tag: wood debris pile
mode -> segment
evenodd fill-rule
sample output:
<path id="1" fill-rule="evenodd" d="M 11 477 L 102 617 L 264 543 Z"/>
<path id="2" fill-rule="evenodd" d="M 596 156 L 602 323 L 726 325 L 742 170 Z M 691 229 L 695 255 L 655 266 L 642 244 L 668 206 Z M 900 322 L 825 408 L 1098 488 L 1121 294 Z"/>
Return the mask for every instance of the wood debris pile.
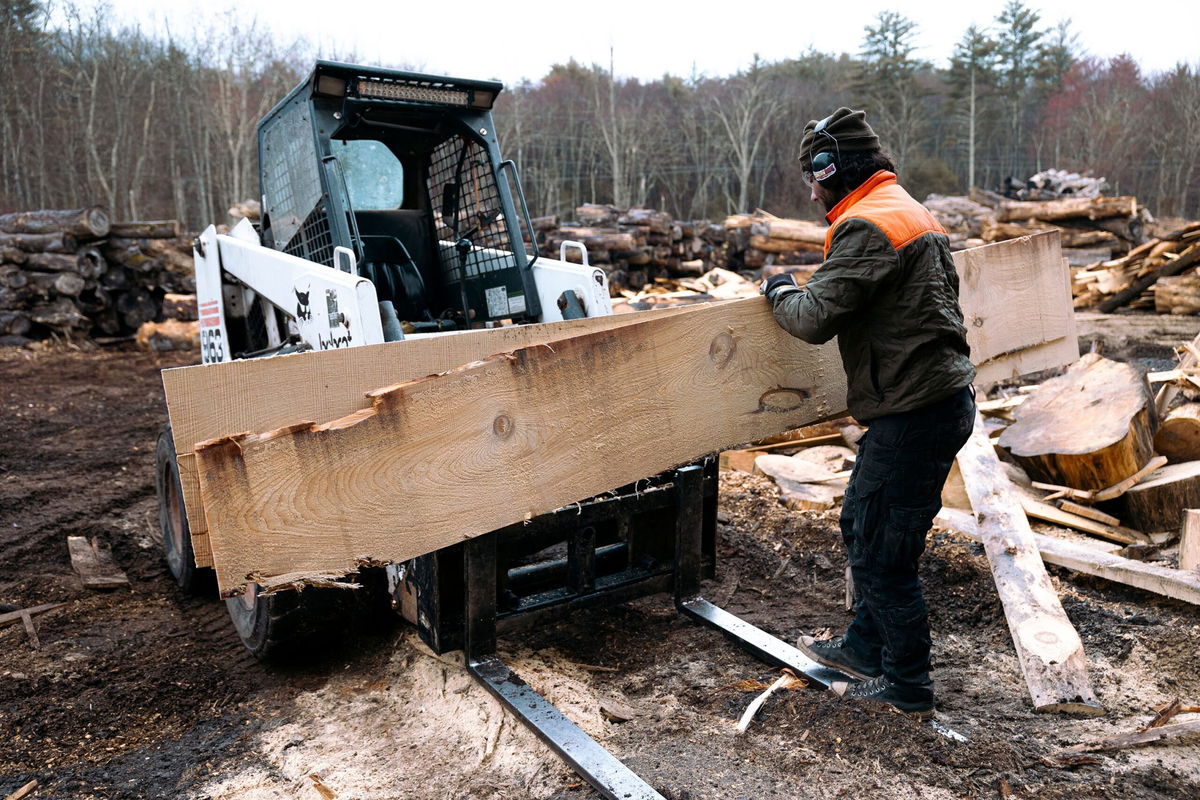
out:
<path id="1" fill-rule="evenodd" d="M 195 292 L 190 238 L 182 236 L 178 221 L 111 223 L 105 210 L 94 207 L 76 210 L 44 210 L 0 215 L 0 336 L 13 345 L 52 335 L 122 336 L 131 334 L 147 321 L 161 318 L 161 305 L 166 292 Z"/>
<path id="2" fill-rule="evenodd" d="M 1076 309 L 1096 309 L 1106 314 L 1124 306 L 1136 309 L 1153 309 L 1159 313 L 1194 314 L 1200 311 L 1200 279 L 1195 270 L 1200 261 L 1200 222 L 1194 222 L 1159 237 L 1146 241 L 1119 258 L 1104 261 L 1074 271 L 1072 285 Z"/>
<path id="3" fill-rule="evenodd" d="M 1109 260 L 1142 244 L 1146 238 L 1146 226 L 1154 221 L 1134 197 L 1083 196 L 1067 194 L 1056 199 L 1017 200 L 979 189 L 971 189 L 969 197 L 929 195 L 924 203 L 950 234 L 952 246 L 957 249 L 1020 237 L 1038 231 L 1059 230 L 1064 255 L 1073 267 Z"/>

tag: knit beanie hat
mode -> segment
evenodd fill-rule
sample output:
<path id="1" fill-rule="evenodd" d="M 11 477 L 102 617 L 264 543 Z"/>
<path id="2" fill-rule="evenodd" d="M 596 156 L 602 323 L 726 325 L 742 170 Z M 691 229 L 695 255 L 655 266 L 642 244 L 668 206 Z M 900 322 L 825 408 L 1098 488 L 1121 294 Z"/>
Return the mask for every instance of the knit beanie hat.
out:
<path id="1" fill-rule="evenodd" d="M 810 169 L 813 156 L 821 152 L 851 152 L 874 151 L 880 149 L 879 138 L 865 120 L 866 114 L 864 110 L 854 111 L 846 107 L 840 107 L 830 115 L 822 133 L 814 132 L 819 120 L 811 120 L 805 125 L 800 148 L 800 161 L 803 169 Z"/>

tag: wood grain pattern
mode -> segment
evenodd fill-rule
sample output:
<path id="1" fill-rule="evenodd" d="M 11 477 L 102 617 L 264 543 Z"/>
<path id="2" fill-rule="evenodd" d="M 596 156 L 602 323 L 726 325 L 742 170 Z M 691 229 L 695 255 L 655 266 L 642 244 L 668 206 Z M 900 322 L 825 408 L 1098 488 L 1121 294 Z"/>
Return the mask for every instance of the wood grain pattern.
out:
<path id="1" fill-rule="evenodd" d="M 977 415 L 974 433 L 957 458 L 1020 663 L 1035 710 L 1093 714 L 1103 713 L 1090 685 L 1082 642 L 1066 615 L 1043 564 L 1018 491 L 1006 475 L 987 436 L 981 416 Z"/>
<path id="2" fill-rule="evenodd" d="M 179 459 L 181 483 L 198 566 L 212 566 L 205 518 L 192 454 L 196 442 L 244 432 L 263 432 L 303 421 L 326 422 L 371 406 L 366 394 L 375 388 L 438 373 L 493 354 L 553 341 L 564 336 L 613 329 L 645 321 L 644 314 L 664 315 L 693 313 L 697 306 L 610 317 L 491 330 L 333 351 L 317 352 L 163 371 L 163 377 Z M 980 382 L 1062 365 L 1077 357 L 1068 281 L 1050 233 L 979 248 L 974 256 L 956 255 L 973 358 L 980 366 Z M 1035 316 L 1053 305 L 1044 288 L 1062 271 L 1059 318 L 1066 314 L 1066 323 L 1041 326 Z M 1014 269 L 1022 274 L 1050 272 L 1051 278 L 1033 281 L 1021 292 L 1005 285 Z M 1032 326 L 1045 331 L 1052 341 L 1031 344 L 1036 337 L 993 335 L 993 329 L 1029 330 Z M 987 298 L 996 292 L 1008 292 L 1009 305 L 997 304 Z M 839 361 L 828 372 L 842 382 Z"/>
<path id="3" fill-rule="evenodd" d="M 834 343 L 815 348 L 791 337 L 778 326 L 764 300 L 751 298 L 674 315 L 659 315 L 616 330 L 600 331 L 485 359 L 442 374 L 372 392 L 373 407 L 321 425 L 302 423 L 266 433 L 225 437 L 196 447 L 197 466 L 219 587 L 228 594 L 250 579 L 269 586 L 281 574 L 341 575 L 366 562 L 399 562 L 574 502 L 716 451 L 845 413 L 845 381 Z"/>
<path id="4" fill-rule="evenodd" d="M 180 478 L 198 566 L 210 566 L 206 536 L 207 527 L 199 495 L 199 484 L 191 459 L 195 443 L 239 432 L 261 432 L 304 420 L 324 422 L 370 407 L 369 390 L 434 374 L 495 354 L 596 330 L 609 330 L 642 321 L 643 314 L 666 315 L 689 312 L 692 308 L 677 308 L 571 321 L 494 329 L 360 347 L 164 370 L 162 374 L 180 468 Z"/>
<path id="5" fill-rule="evenodd" d="M 1153 438 L 1157 422 L 1147 384 L 1141 372 L 1132 366 L 1089 353 L 1069 368 L 1067 372 L 1040 385 L 1013 413 L 1016 421 L 1001 434 L 1000 442 L 1035 479 L 1085 490 L 1105 489 L 1135 473 L 1153 457 Z"/>
<path id="6" fill-rule="evenodd" d="M 1070 285 L 1070 273 L 1062 259 L 1058 232 L 1051 231 L 957 252 L 953 256 L 960 280 L 960 298 L 973 359 L 977 366 L 977 384 L 986 384 L 1045 368 L 1073 362 L 1079 357 Z"/>

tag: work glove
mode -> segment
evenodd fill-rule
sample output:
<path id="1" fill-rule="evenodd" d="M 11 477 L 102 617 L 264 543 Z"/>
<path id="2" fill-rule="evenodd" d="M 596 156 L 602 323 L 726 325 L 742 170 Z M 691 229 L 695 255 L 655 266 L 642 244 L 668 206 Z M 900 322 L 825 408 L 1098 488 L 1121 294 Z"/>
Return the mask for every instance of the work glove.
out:
<path id="1" fill-rule="evenodd" d="M 796 282 L 791 274 L 786 272 L 773 274 L 765 280 L 759 288 L 769 301 L 773 302 L 779 293 L 786 290 L 798 289 Z"/>

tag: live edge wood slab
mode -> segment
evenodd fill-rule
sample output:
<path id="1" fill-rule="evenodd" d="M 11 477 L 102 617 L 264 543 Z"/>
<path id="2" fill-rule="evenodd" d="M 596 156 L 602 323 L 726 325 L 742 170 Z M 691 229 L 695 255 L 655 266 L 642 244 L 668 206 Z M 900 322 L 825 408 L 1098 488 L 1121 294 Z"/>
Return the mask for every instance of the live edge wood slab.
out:
<path id="1" fill-rule="evenodd" d="M 240 518 L 230 503 L 209 514 L 208 499 L 223 496 L 219 489 L 202 493 L 197 466 L 196 443 L 222 438 L 242 452 L 301 431 L 315 441 L 340 424 L 331 421 L 382 407 L 374 389 L 422 378 L 497 354 L 513 354 L 502 361 L 541 371 L 525 382 L 536 383 L 552 370 L 546 359 L 563 351 L 558 341 L 578 336 L 574 360 L 554 367 L 571 379 L 554 398 L 535 398 L 509 381 L 509 406 L 529 414 L 540 401 L 571 407 L 572 416 L 547 420 L 547 430 L 558 434 L 594 405 L 620 401 L 576 367 L 601 361 L 616 372 L 611 381 L 625 390 L 624 372 L 646 377 L 641 411 L 654 419 L 651 427 L 620 432 L 623 436 L 642 436 L 649 451 L 680 427 L 706 440 L 692 455 L 642 462 L 622 444 L 608 455 L 631 466 L 630 476 L 597 488 L 600 492 L 666 467 L 765 435 L 755 426 L 713 428 L 724 412 L 721 396 L 732 384 L 727 376 L 742 370 L 766 382 L 780 369 L 789 380 L 809 369 L 816 397 L 828 399 L 829 408 L 814 414 L 812 401 L 793 411 L 757 415 L 755 421 L 774 420 L 770 432 L 811 423 L 840 410 L 845 385 L 840 360 L 832 343 L 816 350 L 779 332 L 764 300 L 754 298 L 730 303 L 485 331 L 427 339 L 163 371 L 185 502 L 198 566 L 215 566 L 207 533 L 216 519 L 248 526 L 240 536 L 253 538 L 259 520 L 250 512 L 261 502 L 282 502 L 272 496 L 247 504 Z M 961 300 L 980 383 L 1060 365 L 1078 357 L 1067 270 L 1061 259 L 1056 231 L 957 253 L 955 258 L 961 281 Z M 289 536 L 276 528 L 261 549 L 272 552 L 274 567 L 252 567 L 249 572 L 264 578 L 317 541 L 339 540 L 338 569 L 364 558 L 384 558 L 383 550 L 357 550 L 336 525 L 324 527 L 316 521 Z M 739 353 L 717 382 L 693 387 L 679 415 L 662 416 L 666 405 L 677 402 L 658 396 L 667 387 L 683 387 L 696 368 L 691 361 L 674 362 L 685 350 L 694 361 L 715 346 L 718 360 L 727 340 L 713 344 L 723 331 L 738 344 Z M 494 380 L 497 358 L 487 370 L 478 365 L 454 372 L 456 381 Z M 429 434 L 452 442 L 458 434 L 443 413 L 430 422 Z M 470 503 L 497 503 L 496 487 L 479 485 Z M 447 512 L 439 519 L 461 538 L 470 531 Z M 721 331 L 728 313 L 743 321 L 746 330 Z M 638 366 L 611 365 L 626 352 L 639 352 Z M 407 507 L 410 499 L 397 493 L 375 502 Z M 397 395 L 432 396 L 432 388 L 410 386 Z M 226 591 L 245 581 L 226 568 Z M 540 455 L 556 454 L 563 441 L 556 438 Z M 614 437 L 624 422 L 615 417 L 608 421 Z M 404 538 L 394 531 L 376 532 L 380 538 Z M 703 337 L 696 343 L 671 338 L 682 335 Z M 431 469 L 414 460 L 409 469 L 419 472 Z M 636 339 L 613 330 L 639 329 Z M 692 320 L 668 326 L 668 316 Z M 291 542 L 283 551 L 272 550 L 282 539 Z M 582 487 L 567 503 L 589 495 Z M 756 389 L 753 384 L 740 387 L 746 397 Z M 297 563 L 288 573 L 310 569 Z M 757 402 L 767 382 L 750 398 Z M 753 341 L 769 343 L 756 351 Z M 592 350 L 602 342 L 608 351 Z"/>
<path id="2" fill-rule="evenodd" d="M 224 437 L 196 446 L 198 473 L 219 587 L 227 594 L 250 580 L 264 586 L 345 574 L 365 563 L 402 561 L 575 502 L 710 453 L 844 413 L 846 386 L 835 343 L 814 347 L 791 337 L 776 324 L 765 301 L 751 298 L 514 350 L 436 375 L 369 392 L 371 407 L 323 424 L 304 422 L 267 432 Z"/>

